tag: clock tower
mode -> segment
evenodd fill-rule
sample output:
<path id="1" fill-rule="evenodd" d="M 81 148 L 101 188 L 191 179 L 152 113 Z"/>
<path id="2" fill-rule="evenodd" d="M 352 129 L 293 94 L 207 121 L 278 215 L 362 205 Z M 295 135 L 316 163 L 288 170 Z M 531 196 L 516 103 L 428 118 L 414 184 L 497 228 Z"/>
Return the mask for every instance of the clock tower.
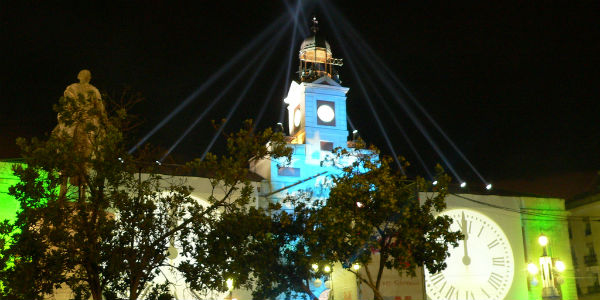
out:
<path id="1" fill-rule="evenodd" d="M 251 170 L 264 178 L 266 186 L 263 190 L 267 191 L 269 201 L 277 201 L 292 193 L 302 190 L 311 192 L 314 198 L 326 198 L 329 193 L 329 188 L 332 174 L 340 173 L 340 168 L 333 166 L 325 166 L 321 164 L 326 157 L 332 154 L 332 150 L 338 147 L 348 147 L 348 134 L 346 114 L 346 95 L 350 88 L 342 87 L 337 68 L 342 67 L 342 59 L 334 58 L 329 44 L 318 31 L 316 18 L 313 18 L 312 35 L 304 40 L 301 44 L 298 56 L 299 60 L 298 79 L 291 82 L 288 94 L 283 101 L 287 105 L 288 125 L 288 147 L 294 149 L 290 163 L 271 159 L 253 163 Z"/>
<path id="2" fill-rule="evenodd" d="M 320 150 L 330 150 L 336 147 L 346 147 L 348 134 L 346 116 L 346 94 L 350 88 L 341 86 L 338 73 L 336 68 L 342 65 L 342 60 L 333 57 L 330 45 L 318 32 L 317 21 L 313 18 L 313 35 L 302 42 L 299 53 L 299 82 L 292 81 L 287 97 L 283 100 L 287 105 L 290 137 L 292 137 L 291 144 L 307 144 Z"/>

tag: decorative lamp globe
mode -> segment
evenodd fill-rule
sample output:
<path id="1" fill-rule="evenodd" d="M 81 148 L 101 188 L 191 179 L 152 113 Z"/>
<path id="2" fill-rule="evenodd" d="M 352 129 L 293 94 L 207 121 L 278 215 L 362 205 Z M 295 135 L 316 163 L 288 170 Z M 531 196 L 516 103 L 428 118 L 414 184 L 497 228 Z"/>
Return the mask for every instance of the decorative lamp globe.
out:
<path id="1" fill-rule="evenodd" d="M 314 280 L 313 284 L 315 288 L 319 288 L 322 284 L 322 280 L 318 278 L 315 280 Z"/>
<path id="2" fill-rule="evenodd" d="M 536 275 L 538 272 L 539 271 L 537 266 L 533 263 L 529 263 L 527 266 L 527 268 L 528 272 L 532 275 Z"/>
<path id="3" fill-rule="evenodd" d="M 558 259 L 555 263 L 555 267 L 558 272 L 563 272 L 566 268 L 566 267 L 563 261 L 559 260 Z"/>

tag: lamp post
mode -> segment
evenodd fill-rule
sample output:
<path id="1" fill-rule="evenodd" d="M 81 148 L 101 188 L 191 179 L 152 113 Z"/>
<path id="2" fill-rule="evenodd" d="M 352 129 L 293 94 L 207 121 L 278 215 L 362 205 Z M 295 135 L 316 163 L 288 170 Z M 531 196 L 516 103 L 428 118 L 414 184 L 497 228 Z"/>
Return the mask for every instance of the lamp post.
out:
<path id="1" fill-rule="evenodd" d="M 325 273 L 326 279 L 325 284 L 325 288 L 329 290 L 328 299 L 333 300 L 333 289 L 332 274 L 333 270 L 332 267 L 326 264 L 322 268 L 323 273 Z M 322 284 L 322 282 L 320 278 L 318 278 L 313 281 L 313 285 L 317 288 L 319 288 Z M 314 272 L 317 273 L 319 269 L 319 265 L 315 263 L 311 267 Z"/>
<path id="2" fill-rule="evenodd" d="M 538 239 L 538 243 L 542 246 L 543 252 L 539 259 L 539 266 L 533 263 L 528 264 L 527 268 L 532 277 L 532 283 L 537 286 L 537 281 L 535 277 L 539 271 L 542 285 L 542 298 L 547 300 L 556 299 L 560 299 L 562 298 L 558 292 L 555 282 L 558 281 L 559 285 L 562 278 L 557 274 L 565 270 L 565 266 L 563 262 L 548 255 L 547 246 L 549 242 L 548 237 L 542 234 Z"/>
<path id="3" fill-rule="evenodd" d="M 235 299 L 233 297 L 232 291 L 234 287 L 233 284 L 233 280 L 232 278 L 228 278 L 226 281 L 226 285 L 228 290 L 228 295 L 226 299 L 231 300 Z"/>
<path id="4" fill-rule="evenodd" d="M 329 279 L 326 283 L 326 287 L 330 289 L 329 295 L 329 299 L 334 300 L 333 287 L 332 270 L 330 266 L 329 265 L 325 265 L 323 268 L 323 272 L 326 273 Z M 329 286 L 327 286 L 327 283 L 329 283 Z"/>

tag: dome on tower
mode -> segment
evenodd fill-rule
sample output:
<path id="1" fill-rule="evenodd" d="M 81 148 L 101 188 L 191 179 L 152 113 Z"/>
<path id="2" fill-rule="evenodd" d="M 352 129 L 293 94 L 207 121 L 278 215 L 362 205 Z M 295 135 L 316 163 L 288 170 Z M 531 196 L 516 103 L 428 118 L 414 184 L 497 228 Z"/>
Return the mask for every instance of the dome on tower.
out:
<path id="1" fill-rule="evenodd" d="M 333 58 L 330 45 L 322 35 L 318 34 L 318 22 L 314 16 L 313 18 L 313 25 L 311 28 L 313 32 L 313 36 L 307 38 L 301 43 L 299 54 L 299 62 L 300 60 L 299 70 L 300 80 L 304 82 L 306 81 L 311 82 L 321 77 L 326 76 L 333 79 L 339 83 L 339 76 L 335 66 L 342 66 L 342 59 Z"/>
<path id="2" fill-rule="evenodd" d="M 312 36 L 305 39 L 302 43 L 300 47 L 300 52 L 311 50 L 315 51 L 315 48 L 320 48 L 325 49 L 331 56 L 331 49 L 330 44 L 320 35 L 316 35 L 316 34 Z"/>

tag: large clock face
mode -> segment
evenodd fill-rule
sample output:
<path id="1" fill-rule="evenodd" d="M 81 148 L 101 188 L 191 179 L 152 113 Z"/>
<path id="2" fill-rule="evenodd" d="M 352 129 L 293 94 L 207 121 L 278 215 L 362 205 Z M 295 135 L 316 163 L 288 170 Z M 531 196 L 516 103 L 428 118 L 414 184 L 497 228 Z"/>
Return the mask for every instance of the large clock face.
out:
<path id="1" fill-rule="evenodd" d="M 333 119 L 335 115 L 335 114 L 331 106 L 325 104 L 318 107 L 317 114 L 320 120 L 324 122 L 331 122 Z"/>
<path id="2" fill-rule="evenodd" d="M 454 219 L 450 229 L 454 231 L 460 230 L 465 236 L 465 240 L 459 242 L 459 246 L 449 250 L 450 257 L 446 260 L 447 268 L 439 273 L 433 274 L 425 273 L 427 295 L 432 299 L 504 299 L 512 284 L 514 273 L 514 260 L 512 250 L 508 240 L 501 228 L 491 219 L 480 213 L 466 209 L 453 209 L 442 213 Z"/>
<path id="3" fill-rule="evenodd" d="M 330 101 L 317 100 L 317 124 L 320 125 L 335 126 L 335 103 Z"/>
<path id="4" fill-rule="evenodd" d="M 301 108 L 296 108 L 294 112 L 293 119 L 293 123 L 296 128 L 300 126 L 302 118 L 302 113 L 300 109 Z"/>

